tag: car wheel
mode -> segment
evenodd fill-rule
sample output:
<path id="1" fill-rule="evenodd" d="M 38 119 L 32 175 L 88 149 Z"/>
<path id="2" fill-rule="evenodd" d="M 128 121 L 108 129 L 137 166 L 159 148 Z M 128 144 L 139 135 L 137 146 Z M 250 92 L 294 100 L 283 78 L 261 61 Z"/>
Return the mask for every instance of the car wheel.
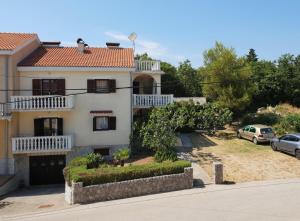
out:
<path id="1" fill-rule="evenodd" d="M 300 150 L 297 150 L 295 154 L 296 158 L 300 160 Z"/>
<path id="2" fill-rule="evenodd" d="M 256 137 L 253 138 L 253 143 L 257 145 L 258 143 L 258 141 Z"/>
<path id="3" fill-rule="evenodd" d="M 237 136 L 240 140 L 242 138 L 240 133 L 238 131 Z"/>
<path id="4" fill-rule="evenodd" d="M 277 148 L 275 144 L 274 143 L 273 141 L 271 144 L 271 147 L 273 151 L 277 151 Z"/>

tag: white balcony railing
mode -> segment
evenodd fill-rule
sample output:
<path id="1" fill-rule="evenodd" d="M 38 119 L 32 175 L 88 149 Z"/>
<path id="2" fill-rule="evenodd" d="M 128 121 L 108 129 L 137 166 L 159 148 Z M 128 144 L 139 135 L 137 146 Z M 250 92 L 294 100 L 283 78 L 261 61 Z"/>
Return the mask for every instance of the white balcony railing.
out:
<path id="1" fill-rule="evenodd" d="M 12 145 L 13 153 L 32 153 L 49 152 L 53 152 L 70 151 L 73 145 L 73 137 L 71 136 L 44 136 L 40 137 L 24 137 L 12 138 Z"/>
<path id="2" fill-rule="evenodd" d="M 160 61 L 155 60 L 143 61 L 137 60 L 136 63 L 136 71 L 145 72 L 161 72 L 160 63 Z"/>
<path id="3" fill-rule="evenodd" d="M 133 106 L 135 107 L 144 108 L 151 107 L 155 107 L 164 106 L 169 104 L 173 102 L 173 95 L 168 95 L 146 94 L 134 94 L 133 97 Z"/>
<path id="4" fill-rule="evenodd" d="M 72 96 L 65 96 L 53 95 L 51 96 L 12 96 L 11 99 L 11 107 L 12 111 L 50 111 L 48 110 L 54 111 L 69 110 L 74 107 L 74 97 Z"/>

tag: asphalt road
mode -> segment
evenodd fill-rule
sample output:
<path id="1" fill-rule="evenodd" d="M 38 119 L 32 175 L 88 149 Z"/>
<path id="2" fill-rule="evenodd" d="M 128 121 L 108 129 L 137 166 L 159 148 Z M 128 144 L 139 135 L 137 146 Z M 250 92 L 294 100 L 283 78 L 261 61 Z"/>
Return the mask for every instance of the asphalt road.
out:
<path id="1" fill-rule="evenodd" d="M 155 221 L 176 220 L 203 220 L 207 221 L 212 220 L 244 221 L 253 220 L 258 221 L 277 220 L 300 221 L 300 179 L 294 179 L 292 180 L 286 180 L 262 182 L 256 182 L 232 185 L 210 185 L 205 188 L 201 188 L 146 196 L 114 201 L 97 203 L 86 205 L 80 205 L 67 209 L 53 211 L 46 213 L 37 213 L 5 217 L 2 217 L 3 220 L 44 221 L 57 220 L 72 221 L 83 220 L 87 221 L 100 220 L 118 221 L 122 220 L 135 221 L 146 221 L 151 220 Z"/>

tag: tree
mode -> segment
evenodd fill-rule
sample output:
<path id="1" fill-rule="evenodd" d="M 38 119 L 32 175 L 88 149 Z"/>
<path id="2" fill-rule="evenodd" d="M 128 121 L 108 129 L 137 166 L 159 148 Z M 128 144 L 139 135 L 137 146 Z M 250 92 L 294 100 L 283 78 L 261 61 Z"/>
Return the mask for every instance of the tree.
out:
<path id="1" fill-rule="evenodd" d="M 250 50 L 249 48 L 249 52 L 247 56 L 247 61 L 251 63 L 252 62 L 257 62 L 258 60 L 255 50 L 251 48 Z"/>
<path id="2" fill-rule="evenodd" d="M 218 128 L 222 127 L 226 124 L 231 122 L 232 112 L 228 109 L 219 107 L 218 105 L 209 103 L 204 105 L 196 104 L 192 101 L 184 101 L 182 102 L 176 102 L 160 108 L 154 108 L 151 113 L 148 122 L 144 126 L 141 131 L 143 139 L 143 145 L 147 146 L 155 151 L 163 151 L 169 149 L 171 149 L 175 146 L 177 138 L 176 137 L 176 131 L 187 128 L 193 129 L 199 129 L 206 130 L 210 132 L 214 132 Z M 167 152 L 163 152 L 164 154 Z"/>
<path id="3" fill-rule="evenodd" d="M 188 60 L 183 61 L 185 62 L 180 63 L 180 64 L 177 70 L 177 75 L 179 80 L 183 86 L 184 90 L 184 94 L 181 94 L 181 96 L 192 97 L 202 96 L 202 92 L 201 81 L 202 81 L 201 77 L 197 71 L 197 70 L 193 68 L 191 62 Z"/>
<path id="4" fill-rule="evenodd" d="M 204 66 L 200 69 L 201 73 L 204 78 L 204 82 L 203 91 L 205 96 L 210 100 L 215 102 L 222 107 L 227 107 L 232 110 L 236 114 L 243 110 L 250 104 L 253 91 L 253 85 L 251 81 L 252 70 L 251 67 L 245 58 L 238 58 L 233 48 L 227 48 L 222 44 L 216 41 L 215 47 L 204 52 Z"/>
<path id="5" fill-rule="evenodd" d="M 259 61 L 252 65 L 253 75 L 253 81 L 255 85 L 255 89 L 253 97 L 253 102 L 251 105 L 251 107 L 255 108 L 263 106 L 272 105 L 277 105 L 278 103 L 282 103 L 287 102 L 300 107 L 300 56 L 296 57 L 290 54 L 285 54 L 280 57 L 277 62 L 263 61 Z"/>
<path id="6" fill-rule="evenodd" d="M 161 77 L 161 86 L 162 84 L 161 93 L 164 94 L 172 94 L 176 97 L 181 96 L 185 93 L 185 90 L 182 83 L 179 79 L 177 75 L 177 68 L 172 65 L 166 62 L 161 62 L 161 69 L 165 74 L 164 73 Z"/>

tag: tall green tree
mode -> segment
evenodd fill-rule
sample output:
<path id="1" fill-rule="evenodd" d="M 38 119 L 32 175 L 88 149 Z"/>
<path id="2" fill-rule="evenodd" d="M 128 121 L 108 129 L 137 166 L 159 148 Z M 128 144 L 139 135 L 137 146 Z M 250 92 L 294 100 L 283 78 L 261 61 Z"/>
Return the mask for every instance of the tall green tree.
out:
<path id="1" fill-rule="evenodd" d="M 201 76 L 197 71 L 197 70 L 193 68 L 191 62 L 188 60 L 183 61 L 185 62 L 180 63 L 180 64 L 177 70 L 177 75 L 180 82 L 183 85 L 184 91 L 180 96 L 183 97 L 193 97 L 202 96 L 202 88 L 201 84 L 202 80 Z"/>
<path id="2" fill-rule="evenodd" d="M 227 48 L 222 44 L 216 41 L 215 47 L 204 52 L 204 66 L 200 71 L 202 72 L 202 76 L 204 76 L 204 82 L 203 91 L 205 96 L 210 100 L 215 102 L 223 107 L 227 107 L 237 114 L 238 112 L 242 111 L 250 104 L 253 91 L 254 90 L 252 82 L 250 80 L 252 74 L 252 70 L 250 65 L 244 57 L 239 58 L 236 54 L 233 48 Z"/>
<path id="3" fill-rule="evenodd" d="M 176 97 L 178 97 L 183 96 L 181 95 L 185 93 L 185 91 L 184 87 L 177 74 L 177 70 L 176 67 L 175 67 L 169 63 L 165 62 L 161 62 L 161 69 L 165 74 L 164 73 L 161 77 L 161 86 L 162 86 L 161 90 L 162 94 L 172 94 Z"/>
<path id="4" fill-rule="evenodd" d="M 250 51 L 249 52 L 247 56 L 245 57 L 247 57 L 247 61 L 250 62 L 257 62 L 258 60 L 257 54 L 256 53 L 254 49 L 252 48 L 248 50 Z"/>

